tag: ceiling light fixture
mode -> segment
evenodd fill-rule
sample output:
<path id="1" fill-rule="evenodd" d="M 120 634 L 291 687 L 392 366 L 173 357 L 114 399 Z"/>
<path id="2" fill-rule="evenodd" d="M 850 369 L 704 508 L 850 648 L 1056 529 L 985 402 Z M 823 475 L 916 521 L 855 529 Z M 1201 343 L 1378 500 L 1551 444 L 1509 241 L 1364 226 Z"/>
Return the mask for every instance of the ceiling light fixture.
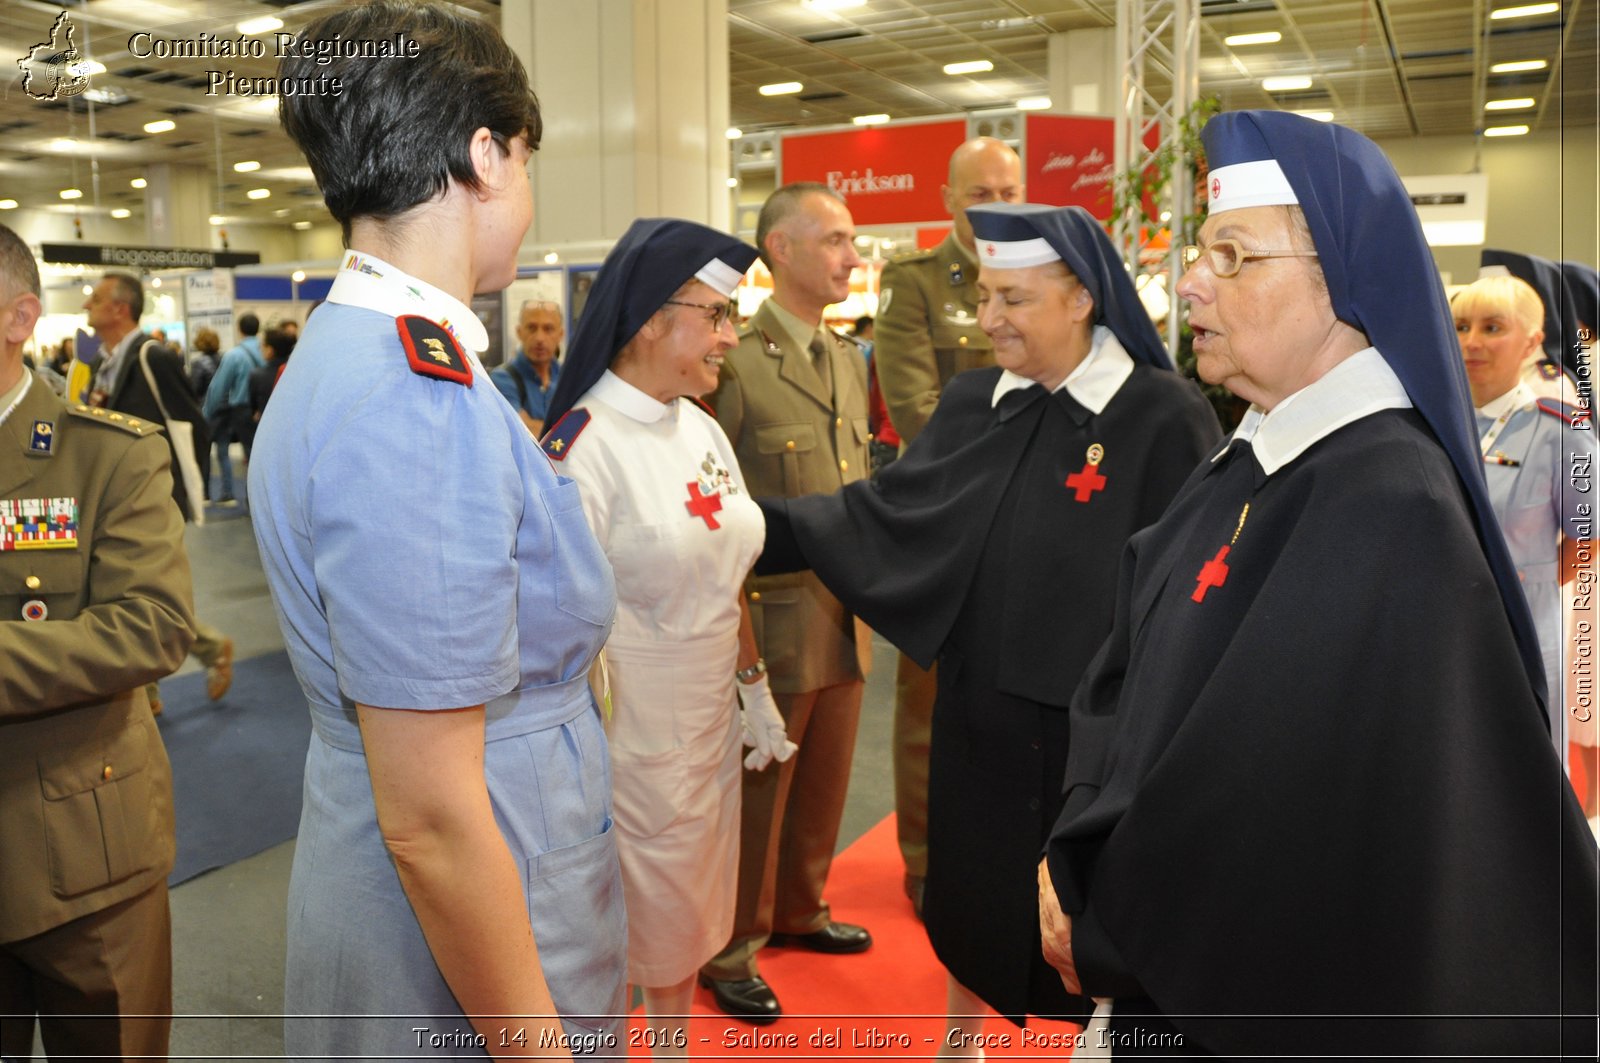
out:
<path id="1" fill-rule="evenodd" d="M 803 5 L 815 11 L 830 12 L 858 8 L 865 5 L 866 0 L 803 0 Z"/>
<path id="2" fill-rule="evenodd" d="M 852 120 L 853 124 L 860 126 L 874 125 L 887 123 L 890 119 L 889 114 L 875 114 L 855 116 Z"/>
<path id="3" fill-rule="evenodd" d="M 729 126 L 725 132 L 725 135 L 728 140 L 736 140 L 743 136 L 743 132 L 741 128 Z"/>
<path id="4" fill-rule="evenodd" d="M 1552 2 L 1518 6 L 1496 9 L 1490 15 L 1490 20 L 1500 20 L 1534 16 L 1556 12 L 1560 10 L 1560 4 Z"/>
<path id="5" fill-rule="evenodd" d="M 1278 43 L 1282 38 L 1282 34 L 1277 31 L 1236 34 L 1224 37 L 1224 45 L 1231 47 Z"/>
<path id="6" fill-rule="evenodd" d="M 111 211 L 111 217 L 118 219 L 125 219 L 131 217 L 131 210 L 127 208 L 116 208 Z"/>
<path id="7" fill-rule="evenodd" d="M 1515 125 L 1486 128 L 1483 135 L 1490 137 L 1500 137 L 1526 135 L 1529 131 L 1528 125 Z"/>
<path id="8" fill-rule="evenodd" d="M 260 161 L 242 161 L 234 164 L 233 168 L 235 172 L 242 173 L 254 172 L 260 169 Z"/>
<path id="9" fill-rule="evenodd" d="M 726 186 L 731 189 L 739 187 L 739 179 L 735 176 L 726 177 Z"/>
<path id="10" fill-rule="evenodd" d="M 237 31 L 245 36 L 257 35 L 274 31 L 282 28 L 284 24 L 282 20 L 271 16 L 265 16 L 240 22 L 236 26 Z"/>
<path id="11" fill-rule="evenodd" d="M 954 76 L 992 71 L 995 67 L 990 60 L 974 60 L 945 64 L 942 71 L 947 75 Z"/>
<path id="12" fill-rule="evenodd" d="M 151 287 L 159 289 L 162 285 L 162 280 L 159 276 L 151 277 Z"/>
<path id="13" fill-rule="evenodd" d="M 253 200 L 263 200 L 271 197 L 271 190 L 266 188 L 249 189 L 246 193 L 247 198 Z"/>
<path id="14" fill-rule="evenodd" d="M 294 270 L 291 275 L 291 280 L 297 284 L 303 283 L 306 279 L 306 273 L 302 270 Z"/>
<path id="15" fill-rule="evenodd" d="M 130 180 L 130 187 L 134 189 L 143 189 L 147 187 L 147 183 L 146 179 L 139 177 Z"/>
<path id="16" fill-rule="evenodd" d="M 221 215 L 217 214 L 213 214 L 208 217 L 208 223 L 213 226 L 222 226 L 225 222 L 225 218 Z"/>
<path id="17" fill-rule="evenodd" d="M 758 92 L 764 96 L 774 96 L 797 93 L 803 90 L 804 86 L 799 82 L 783 82 L 760 86 Z"/>
<path id="18" fill-rule="evenodd" d="M 1320 110 L 1298 110 L 1291 112 L 1300 116 L 1320 122 L 1329 122 L 1333 121 L 1334 115 L 1332 111 Z"/>
<path id="19" fill-rule="evenodd" d="M 1543 59 L 1512 61 L 1493 64 L 1490 69 L 1491 73 L 1497 74 L 1544 70 L 1549 66 L 1548 61 Z"/>
<path id="20" fill-rule="evenodd" d="M 1263 89 L 1269 92 L 1279 92 L 1304 90 L 1312 87 L 1313 81 L 1310 76 L 1290 76 L 1270 77 L 1263 80 L 1262 85 Z"/>
<path id="21" fill-rule="evenodd" d="M 1495 111 L 1526 109 L 1535 106 L 1536 101 L 1532 98 L 1524 97 L 1486 101 L 1484 110 Z"/>
<path id="22" fill-rule="evenodd" d="M 143 128 L 145 132 L 152 134 L 157 134 L 167 132 L 175 129 L 175 122 L 170 120 L 158 120 L 150 122 L 144 124 Z"/>
<path id="23" fill-rule="evenodd" d="M 298 231 L 304 231 L 312 228 L 312 222 L 303 220 L 302 221 L 293 222 L 293 228 Z"/>
<path id="24" fill-rule="evenodd" d="M 74 188 L 60 190 L 59 195 L 62 200 L 76 200 L 82 198 L 83 193 L 80 189 Z"/>
<path id="25" fill-rule="evenodd" d="M 0 210 L 10 210 L 15 209 L 19 206 L 18 201 L 11 199 L 0 200 Z"/>
<path id="26" fill-rule="evenodd" d="M 1020 110 L 1046 110 L 1050 108 L 1052 102 L 1050 97 L 1043 96 L 1041 97 L 1029 97 L 1016 100 L 1015 106 Z"/>
<path id="27" fill-rule="evenodd" d="M 79 147 L 79 143 L 77 139 L 69 137 L 55 137 L 50 142 L 50 148 L 56 151 L 67 152 L 76 151 Z"/>

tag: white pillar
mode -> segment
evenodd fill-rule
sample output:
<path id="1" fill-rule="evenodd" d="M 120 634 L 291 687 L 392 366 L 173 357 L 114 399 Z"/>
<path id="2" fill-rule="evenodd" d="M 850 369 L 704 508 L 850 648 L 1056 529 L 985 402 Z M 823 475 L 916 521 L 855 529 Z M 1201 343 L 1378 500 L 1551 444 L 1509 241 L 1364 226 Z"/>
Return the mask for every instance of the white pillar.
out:
<path id="1" fill-rule="evenodd" d="M 677 216 L 727 230 L 730 220 L 727 141 L 729 72 L 726 0 L 537 0 L 502 7 L 502 32 L 526 65 L 541 106 L 545 133 L 534 163 L 535 218 L 526 242 L 529 246 L 616 238 L 639 216 Z"/>
<path id="2" fill-rule="evenodd" d="M 1047 41 L 1047 67 L 1049 91 L 1053 111 L 1093 115 L 1112 115 L 1118 111 L 1117 88 L 1120 72 L 1113 29 L 1107 27 L 1052 34 Z"/>

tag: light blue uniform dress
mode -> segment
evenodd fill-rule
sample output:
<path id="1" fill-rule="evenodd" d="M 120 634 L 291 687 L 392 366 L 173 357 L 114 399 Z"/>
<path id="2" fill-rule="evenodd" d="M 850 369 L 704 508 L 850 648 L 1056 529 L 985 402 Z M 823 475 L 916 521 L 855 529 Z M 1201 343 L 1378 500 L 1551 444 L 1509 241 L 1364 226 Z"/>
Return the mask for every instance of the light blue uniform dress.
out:
<path id="1" fill-rule="evenodd" d="M 302 816 L 289 891 L 285 1047 L 290 1058 L 484 1057 L 435 963 L 380 836 L 354 704 L 431 710 L 487 703 L 484 771 L 498 826 L 524 872 L 528 908 L 543 970 L 575 1051 L 621 1052 L 627 929 L 611 817 L 611 785 L 606 739 L 585 675 L 610 627 L 616 602 L 611 570 L 585 522 L 577 483 L 558 475 L 469 353 L 470 386 L 413 369 L 397 331 L 396 314 L 416 314 L 442 324 L 469 349 L 482 349 L 483 327 L 460 302 L 370 256 L 349 253 L 326 303 L 317 309 L 260 425 L 249 482 L 256 536 L 286 646 L 313 716 Z"/>
<path id="2" fill-rule="evenodd" d="M 1490 500 L 1508 544 L 1533 616 L 1549 685 L 1547 695 L 1553 741 L 1565 766 L 1567 750 L 1565 701 L 1562 682 L 1571 663 L 1563 647 L 1564 590 L 1558 582 L 1559 534 L 1575 539 L 1594 539 L 1596 443 L 1590 421 L 1556 400 L 1536 398 L 1524 383 L 1475 412 Z"/>

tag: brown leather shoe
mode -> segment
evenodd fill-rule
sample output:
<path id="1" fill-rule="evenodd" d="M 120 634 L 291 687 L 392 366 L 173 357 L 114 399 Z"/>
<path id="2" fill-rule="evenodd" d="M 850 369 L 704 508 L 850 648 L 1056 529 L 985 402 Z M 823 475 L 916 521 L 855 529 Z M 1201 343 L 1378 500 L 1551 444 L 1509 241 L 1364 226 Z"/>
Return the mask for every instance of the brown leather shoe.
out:
<path id="1" fill-rule="evenodd" d="M 212 701 L 220 700 L 230 688 L 233 676 L 233 666 L 234 644 L 231 638 L 223 638 L 217 657 L 207 666 L 207 696 Z"/>
<path id="2" fill-rule="evenodd" d="M 818 930 L 803 934 L 772 933 L 768 944 L 778 947 L 796 945 L 818 952 L 832 954 L 846 954 L 862 952 L 871 947 L 872 939 L 870 934 L 864 927 L 840 922 L 831 922 Z"/>

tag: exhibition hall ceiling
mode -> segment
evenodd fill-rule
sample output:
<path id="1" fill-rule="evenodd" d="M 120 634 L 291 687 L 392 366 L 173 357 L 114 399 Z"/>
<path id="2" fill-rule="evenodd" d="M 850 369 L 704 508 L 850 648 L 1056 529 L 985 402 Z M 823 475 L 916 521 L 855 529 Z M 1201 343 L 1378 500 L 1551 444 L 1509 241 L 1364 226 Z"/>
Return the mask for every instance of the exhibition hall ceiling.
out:
<path id="1" fill-rule="evenodd" d="M 334 0 L 90 0 L 62 5 L 34 0 L 0 0 L 0 85 L 0 201 L 89 212 L 144 211 L 144 194 L 129 185 L 152 162 L 202 167 L 220 187 L 225 215 L 288 225 L 326 217 L 304 161 L 279 130 L 271 99 L 206 94 L 205 70 L 217 61 L 143 58 L 129 53 L 129 37 L 143 30 L 165 38 L 236 37 L 238 23 L 271 15 L 291 33 L 338 3 Z M 1597 0 L 1560 0 L 1551 12 L 1494 21 L 1490 12 L 1534 0 L 1200 0 L 1200 89 L 1229 108 L 1264 107 L 1323 112 L 1376 138 L 1469 133 L 1481 127 L 1517 124 L 1594 139 L 1597 122 Z M 727 0 L 731 123 L 746 133 L 848 123 L 860 115 L 883 114 L 895 119 L 1014 108 L 1018 100 L 1047 96 L 1047 40 L 1053 33 L 1113 26 L 1117 0 L 871 0 L 834 11 L 837 0 Z M 91 75 L 91 92 L 56 101 L 36 101 L 23 92 L 14 63 L 44 41 L 63 5 L 72 17 L 78 52 L 106 68 Z M 240 77 L 269 77 L 276 68 L 270 57 L 227 60 Z M 1268 77 L 1309 77 L 1309 88 L 1268 91 Z M 493 0 L 466 0 L 457 6 L 497 19 L 501 5 Z M 1230 36 L 1278 32 L 1273 43 L 1228 44 Z M 988 71 L 950 75 L 945 64 L 991 63 Z M 799 91 L 763 96 L 761 86 L 799 82 Z M 1541 61 L 1543 69 L 1494 72 L 1496 65 Z M 1507 110 L 1484 110 L 1490 101 L 1533 101 Z M 75 204 L 58 197 L 69 186 L 85 193 Z M 1146 79 L 1161 92 L 1165 76 L 1151 68 Z M 170 130 L 147 132 L 151 122 L 172 122 Z M 252 162 L 259 168 L 239 173 L 234 164 Z"/>

